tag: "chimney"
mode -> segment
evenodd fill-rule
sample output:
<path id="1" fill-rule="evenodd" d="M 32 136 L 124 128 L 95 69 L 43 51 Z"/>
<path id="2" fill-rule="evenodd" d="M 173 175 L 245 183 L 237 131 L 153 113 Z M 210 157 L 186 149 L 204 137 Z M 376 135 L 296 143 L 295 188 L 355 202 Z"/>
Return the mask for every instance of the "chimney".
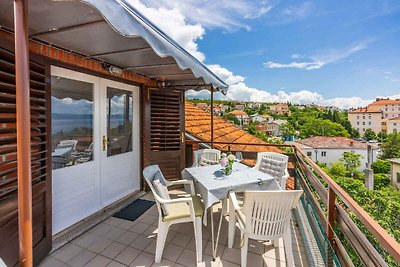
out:
<path id="1" fill-rule="evenodd" d="M 354 142 L 352 141 L 350 141 L 350 146 L 354 146 Z"/>

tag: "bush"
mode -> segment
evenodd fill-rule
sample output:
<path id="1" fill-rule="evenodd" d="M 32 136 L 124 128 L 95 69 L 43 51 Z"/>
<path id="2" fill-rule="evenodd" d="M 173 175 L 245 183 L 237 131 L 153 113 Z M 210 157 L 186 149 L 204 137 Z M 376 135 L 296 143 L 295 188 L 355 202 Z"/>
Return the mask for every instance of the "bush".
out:
<path id="1" fill-rule="evenodd" d="M 332 162 L 329 169 L 329 174 L 332 176 L 338 177 L 341 176 L 345 176 L 347 172 L 346 168 L 343 163 L 344 162 L 338 161 L 336 162 Z"/>
<path id="2" fill-rule="evenodd" d="M 372 163 L 372 168 L 375 174 L 387 174 L 391 171 L 390 170 L 391 165 L 389 161 L 385 160 L 378 159 L 377 161 Z"/>
<path id="3" fill-rule="evenodd" d="M 378 173 L 374 175 L 374 190 L 380 190 L 390 185 L 390 179 L 389 175 L 381 173 Z"/>

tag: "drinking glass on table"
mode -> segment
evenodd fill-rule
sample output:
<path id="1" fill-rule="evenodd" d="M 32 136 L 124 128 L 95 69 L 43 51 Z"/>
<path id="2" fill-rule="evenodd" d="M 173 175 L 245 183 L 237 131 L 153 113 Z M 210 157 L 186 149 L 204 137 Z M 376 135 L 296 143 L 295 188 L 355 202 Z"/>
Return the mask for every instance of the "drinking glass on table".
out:
<path id="1" fill-rule="evenodd" d="M 243 157 L 242 152 L 236 152 L 235 156 L 237 161 L 237 162 L 241 162 L 243 159 Z"/>

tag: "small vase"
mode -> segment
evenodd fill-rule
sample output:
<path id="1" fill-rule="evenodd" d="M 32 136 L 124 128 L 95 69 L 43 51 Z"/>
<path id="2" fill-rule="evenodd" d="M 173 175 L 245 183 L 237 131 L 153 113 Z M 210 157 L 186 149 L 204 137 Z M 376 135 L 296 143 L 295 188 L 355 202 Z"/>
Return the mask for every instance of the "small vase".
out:
<path id="1" fill-rule="evenodd" d="M 224 171 L 225 175 L 230 175 L 232 172 L 232 168 L 233 162 L 229 162 L 225 168 Z"/>

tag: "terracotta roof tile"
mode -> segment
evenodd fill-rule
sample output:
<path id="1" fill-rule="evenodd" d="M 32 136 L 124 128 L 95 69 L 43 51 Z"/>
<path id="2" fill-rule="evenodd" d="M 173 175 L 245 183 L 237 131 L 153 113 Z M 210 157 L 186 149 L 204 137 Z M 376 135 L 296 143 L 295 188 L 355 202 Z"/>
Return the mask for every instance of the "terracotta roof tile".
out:
<path id="1" fill-rule="evenodd" d="M 232 110 L 234 111 L 229 112 L 229 114 L 236 115 L 244 116 L 249 115 L 245 112 L 237 110 Z"/>
<path id="2" fill-rule="evenodd" d="M 267 143 L 232 124 L 224 120 L 220 117 L 214 115 L 214 142 L 223 142 L 230 143 L 231 150 L 235 151 L 255 151 L 253 152 L 268 151 L 282 153 L 282 150 L 276 147 L 261 145 Z M 186 102 L 185 105 L 185 131 L 191 135 L 203 141 L 210 141 L 211 137 L 211 114 L 206 112 L 190 103 Z M 226 150 L 229 145 L 215 144 L 215 148 L 222 150 Z M 247 145 L 235 145 L 234 142 L 239 143 L 259 144 L 261 146 Z"/>
<path id="3" fill-rule="evenodd" d="M 340 137 L 334 137 L 318 136 L 314 136 L 316 137 L 312 137 L 305 139 L 297 141 L 298 143 L 314 148 L 322 148 L 331 149 L 335 148 L 344 149 L 358 149 L 356 148 L 366 149 L 368 145 L 369 144 L 365 143 L 351 139 L 352 138 Z"/>
<path id="4" fill-rule="evenodd" d="M 369 106 L 373 106 L 388 105 L 396 105 L 400 104 L 400 99 L 394 99 L 396 100 L 388 99 L 381 99 L 379 100 L 378 100 L 370 104 L 369 105 Z"/>

